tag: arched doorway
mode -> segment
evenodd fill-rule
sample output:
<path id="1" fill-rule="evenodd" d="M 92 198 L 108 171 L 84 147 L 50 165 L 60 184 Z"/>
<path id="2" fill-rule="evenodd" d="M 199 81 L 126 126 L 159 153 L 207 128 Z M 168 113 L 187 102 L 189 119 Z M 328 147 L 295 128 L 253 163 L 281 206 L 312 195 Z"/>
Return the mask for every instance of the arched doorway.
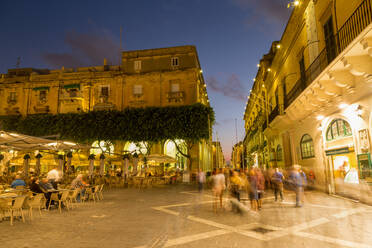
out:
<path id="1" fill-rule="evenodd" d="M 164 144 L 164 154 L 174 158 L 177 160 L 177 163 L 173 163 L 168 166 L 172 167 L 175 167 L 183 170 L 187 169 L 187 158 L 180 153 L 177 148 L 175 143 L 171 140 L 167 140 Z M 187 154 L 187 147 L 185 141 L 181 140 L 175 140 L 179 149 L 180 149 L 183 154 Z"/>
<path id="2" fill-rule="evenodd" d="M 355 152 L 353 132 L 349 122 L 341 118 L 335 118 L 327 126 L 325 134 L 325 150 L 329 163 L 331 192 L 340 193 L 344 193 L 350 185 L 357 184 L 359 183 L 358 168 L 357 160 Z"/>

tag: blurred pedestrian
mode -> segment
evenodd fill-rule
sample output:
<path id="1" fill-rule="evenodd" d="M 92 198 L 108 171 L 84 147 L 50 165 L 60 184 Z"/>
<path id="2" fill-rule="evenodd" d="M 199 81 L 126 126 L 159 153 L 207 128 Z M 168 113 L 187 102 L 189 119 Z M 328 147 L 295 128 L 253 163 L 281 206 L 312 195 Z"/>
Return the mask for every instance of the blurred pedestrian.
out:
<path id="1" fill-rule="evenodd" d="M 213 186 L 212 190 L 213 192 L 214 197 L 213 208 L 215 212 L 217 212 L 218 200 L 219 199 L 220 204 L 220 208 L 223 208 L 222 202 L 223 200 L 223 194 L 226 187 L 225 184 L 225 177 L 221 169 L 220 168 L 216 174 L 212 176 Z"/>
<path id="2" fill-rule="evenodd" d="M 304 185 L 305 187 L 306 181 L 306 177 L 305 173 L 301 170 L 299 165 L 295 165 L 290 175 L 290 180 L 294 188 L 296 195 L 296 207 L 302 207 L 303 203 Z"/>
<path id="3" fill-rule="evenodd" d="M 271 180 L 274 188 L 275 201 L 277 201 L 278 195 L 279 192 L 281 200 L 282 201 L 284 200 L 283 195 L 283 180 L 285 179 L 283 175 L 279 170 L 279 168 L 275 168 L 275 172 L 272 176 Z"/>
<path id="4" fill-rule="evenodd" d="M 198 178 L 198 187 L 199 185 L 198 189 L 200 193 L 203 189 L 203 186 L 206 181 L 206 176 L 204 172 L 203 173 L 202 169 L 199 169 Z"/>
<path id="5" fill-rule="evenodd" d="M 251 210 L 256 211 L 258 210 L 258 199 L 257 184 L 257 180 L 258 182 L 256 171 L 252 168 L 249 173 L 249 178 L 248 178 L 250 185 L 250 189 L 249 196 L 251 204 Z"/>
<path id="6" fill-rule="evenodd" d="M 261 209 L 262 207 L 262 199 L 264 194 L 265 186 L 265 179 L 263 174 L 260 168 L 256 168 L 257 178 L 257 196 L 258 200 L 257 201 L 257 205 L 258 209 Z"/>

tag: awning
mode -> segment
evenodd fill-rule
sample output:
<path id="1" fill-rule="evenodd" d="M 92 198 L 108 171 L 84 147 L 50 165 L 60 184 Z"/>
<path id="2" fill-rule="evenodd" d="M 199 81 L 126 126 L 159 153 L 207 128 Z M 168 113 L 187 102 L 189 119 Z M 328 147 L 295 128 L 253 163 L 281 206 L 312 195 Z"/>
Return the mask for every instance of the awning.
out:
<path id="1" fill-rule="evenodd" d="M 148 162 L 151 163 L 175 163 L 178 161 L 172 157 L 168 156 L 169 155 L 159 154 L 152 154 L 146 157 Z"/>
<path id="2" fill-rule="evenodd" d="M 66 89 L 74 89 L 72 88 L 80 89 L 80 84 L 66 84 L 68 85 L 64 85 L 63 88 Z"/>
<path id="3" fill-rule="evenodd" d="M 89 149 L 91 146 L 77 144 L 72 142 L 64 141 L 58 141 L 46 139 L 38 137 L 30 136 L 21 134 L 13 133 L 2 131 L 0 131 L 0 150 L 11 150 L 9 149 L 22 151 L 43 150 L 56 150 L 79 149 Z"/>
<path id="4" fill-rule="evenodd" d="M 35 87 L 31 90 L 37 91 L 46 90 L 48 90 L 49 92 L 50 88 L 49 86 L 44 86 L 42 87 Z"/>

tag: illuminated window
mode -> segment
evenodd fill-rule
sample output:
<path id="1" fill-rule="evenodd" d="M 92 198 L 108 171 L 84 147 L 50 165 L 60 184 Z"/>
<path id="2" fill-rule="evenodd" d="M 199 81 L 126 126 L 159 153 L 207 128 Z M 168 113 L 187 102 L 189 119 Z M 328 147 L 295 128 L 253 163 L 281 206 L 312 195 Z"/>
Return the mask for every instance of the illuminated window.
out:
<path id="1" fill-rule="evenodd" d="M 301 140 L 300 147 L 301 145 L 301 151 L 302 159 L 313 158 L 314 156 L 314 147 L 312 138 L 308 134 L 304 134 Z"/>
<path id="2" fill-rule="evenodd" d="M 352 132 L 349 123 L 342 119 L 334 119 L 328 127 L 326 134 L 327 141 L 335 140 L 335 139 L 352 136 Z"/>
<path id="3" fill-rule="evenodd" d="M 133 88 L 133 95 L 138 96 L 142 95 L 143 93 L 142 85 L 134 85 Z"/>
<path id="4" fill-rule="evenodd" d="M 180 91 L 180 87 L 179 83 L 171 83 L 171 92 L 179 92 Z"/>
<path id="5" fill-rule="evenodd" d="M 107 154 L 113 154 L 114 152 L 114 148 L 113 144 L 109 141 L 94 141 L 92 145 L 92 147 L 94 148 L 90 149 L 90 153 L 96 155 L 104 153 Z"/>

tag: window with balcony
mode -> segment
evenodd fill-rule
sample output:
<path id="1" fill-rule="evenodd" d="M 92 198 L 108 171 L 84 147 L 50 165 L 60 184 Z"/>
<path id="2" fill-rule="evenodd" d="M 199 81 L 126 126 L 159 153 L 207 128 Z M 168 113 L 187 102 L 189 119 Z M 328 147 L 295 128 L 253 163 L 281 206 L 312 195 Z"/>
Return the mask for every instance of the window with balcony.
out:
<path id="1" fill-rule="evenodd" d="M 301 153 L 302 159 L 313 158 L 314 156 L 314 148 L 313 141 L 310 135 L 306 134 L 302 137 L 300 144 L 301 149 Z"/>
<path id="2" fill-rule="evenodd" d="M 47 100 L 47 92 L 46 90 L 42 90 L 40 91 L 39 92 L 39 98 L 38 96 L 39 103 L 45 103 Z"/>
<path id="3" fill-rule="evenodd" d="M 74 88 L 73 89 L 69 89 L 68 91 L 69 97 L 74 98 L 72 97 L 77 97 L 78 95 L 78 89 Z"/>
<path id="4" fill-rule="evenodd" d="M 10 92 L 8 97 L 7 100 L 8 104 L 13 104 L 17 103 L 17 96 L 16 92 Z"/>
<path id="5" fill-rule="evenodd" d="M 336 43 L 334 33 L 332 15 L 326 22 L 323 26 L 323 29 L 326 47 L 328 63 L 330 63 L 336 56 Z"/>
<path id="6" fill-rule="evenodd" d="M 134 70 L 136 71 L 140 71 L 141 69 L 141 61 L 139 60 L 135 61 L 134 62 Z"/>
<path id="7" fill-rule="evenodd" d="M 331 122 L 327 129 L 326 136 L 327 141 L 330 141 L 341 138 L 352 136 L 352 131 L 350 126 L 349 123 L 342 119 L 336 119 Z"/>
<path id="8" fill-rule="evenodd" d="M 170 88 L 172 93 L 173 92 L 179 92 L 180 91 L 180 87 L 179 83 L 171 83 Z"/>

